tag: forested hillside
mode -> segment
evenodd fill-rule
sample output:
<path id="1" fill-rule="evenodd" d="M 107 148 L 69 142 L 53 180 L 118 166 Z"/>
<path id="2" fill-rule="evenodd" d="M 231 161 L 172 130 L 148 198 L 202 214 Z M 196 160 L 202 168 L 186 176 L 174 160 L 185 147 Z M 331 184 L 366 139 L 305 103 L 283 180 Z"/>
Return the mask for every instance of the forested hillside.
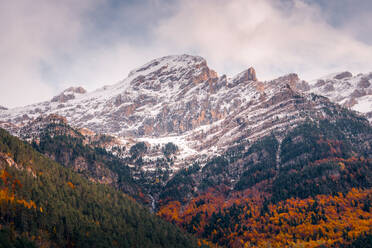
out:
<path id="1" fill-rule="evenodd" d="M 92 181 L 113 186 L 113 187 L 121 190 L 135 197 L 140 191 L 139 187 L 137 187 L 131 176 L 130 169 L 122 160 L 108 152 L 104 149 L 100 147 L 98 141 L 88 143 L 86 138 L 77 130 L 72 128 L 65 123 L 62 124 L 49 124 L 43 129 L 41 131 L 37 138 L 37 142 L 33 140 L 32 145 L 36 150 L 64 166 L 71 169 Z M 67 132 L 57 132 L 56 129 L 70 130 Z M 100 136 L 101 140 L 111 138 L 108 136 Z"/>
<path id="2" fill-rule="evenodd" d="M 159 215 L 172 223 L 176 223 L 187 231 L 225 247 L 371 247 L 372 223 L 372 171 L 371 144 L 372 130 L 367 121 L 347 111 L 343 117 L 335 121 L 322 120 L 316 121 L 309 120 L 284 134 L 273 133 L 252 144 L 242 142 L 231 148 L 222 156 L 213 158 L 203 166 L 196 164 L 179 172 L 167 183 L 161 196 Z"/>
<path id="3" fill-rule="evenodd" d="M 71 170 L 60 165 L 34 150 L 31 146 L 10 135 L 0 128 L 0 166 L 1 170 L 0 191 L 0 221 L 1 225 L 0 240 L 1 247 L 107 247 L 196 247 L 196 241 L 172 225 L 151 214 L 132 199 L 123 193 L 106 186 L 90 182 L 75 173 Z"/>

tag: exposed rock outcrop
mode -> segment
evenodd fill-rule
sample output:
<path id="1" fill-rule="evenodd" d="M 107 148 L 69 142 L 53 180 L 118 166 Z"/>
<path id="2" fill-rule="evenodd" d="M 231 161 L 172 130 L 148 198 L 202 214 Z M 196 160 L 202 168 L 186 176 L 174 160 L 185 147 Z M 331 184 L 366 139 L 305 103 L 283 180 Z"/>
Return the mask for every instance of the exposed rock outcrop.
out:
<path id="1" fill-rule="evenodd" d="M 87 91 L 83 88 L 81 87 L 71 87 L 65 90 L 60 94 L 56 96 L 51 99 L 51 102 L 57 102 L 64 103 L 68 101 L 76 98 L 76 94 L 85 94 L 86 92 Z"/>
<path id="2" fill-rule="evenodd" d="M 334 79 L 336 79 L 340 80 L 345 78 L 349 78 L 353 76 L 351 72 L 346 71 L 341 73 L 340 73 L 335 76 L 334 75 Z"/>

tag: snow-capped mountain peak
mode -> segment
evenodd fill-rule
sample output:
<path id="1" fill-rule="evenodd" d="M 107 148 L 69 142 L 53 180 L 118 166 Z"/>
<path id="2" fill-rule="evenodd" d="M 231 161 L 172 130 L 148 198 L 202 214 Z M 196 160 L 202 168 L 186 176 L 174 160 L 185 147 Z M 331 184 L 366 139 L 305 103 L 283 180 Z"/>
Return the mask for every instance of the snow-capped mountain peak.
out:
<path id="1" fill-rule="evenodd" d="M 206 61 L 203 57 L 195 56 L 184 54 L 182 55 L 175 55 L 167 56 L 155 59 L 136 69 L 131 71 L 128 76 L 129 77 L 144 75 L 148 75 L 156 72 L 159 70 L 167 70 L 168 72 L 176 70 L 189 69 L 193 67 L 197 67 L 206 66 Z"/>
<path id="2" fill-rule="evenodd" d="M 87 128 L 98 134 L 107 134 L 117 136 L 122 142 L 145 141 L 154 146 L 168 142 L 175 142 L 181 149 L 182 158 L 215 154 L 220 154 L 238 140 L 254 141 L 274 132 L 281 133 L 294 127 L 306 119 L 335 118 L 328 114 L 336 112 L 339 107 L 332 105 L 326 98 L 314 96 L 311 92 L 329 97 L 333 100 L 342 104 L 352 96 L 361 104 L 369 108 L 371 90 L 370 81 L 372 74 L 352 76 L 347 73 L 337 74 L 321 79 L 324 83 L 314 82 L 308 83 L 300 79 L 297 74 L 292 73 L 270 81 L 259 81 L 252 66 L 230 79 L 224 75 L 219 78 L 216 72 L 209 68 L 205 59 L 197 56 L 179 55 L 156 59 L 130 72 L 127 78 L 111 86 L 105 86 L 87 94 L 83 88 L 69 88 L 49 101 L 18 108 L 0 111 L 0 120 L 3 126 L 14 133 L 41 115 L 57 114 L 66 118 L 69 124 L 77 128 Z M 357 97 L 355 91 L 363 89 L 361 96 Z M 336 90 L 329 90 L 327 85 L 332 85 Z M 335 111 L 326 111 L 332 107 Z"/>

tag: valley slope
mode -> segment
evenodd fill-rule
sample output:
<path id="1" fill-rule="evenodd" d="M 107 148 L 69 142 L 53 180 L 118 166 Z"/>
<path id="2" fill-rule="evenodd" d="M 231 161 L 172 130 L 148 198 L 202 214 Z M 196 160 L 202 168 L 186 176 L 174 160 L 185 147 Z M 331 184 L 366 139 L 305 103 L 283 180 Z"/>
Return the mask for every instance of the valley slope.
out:
<path id="1" fill-rule="evenodd" d="M 197 247 L 195 240 L 178 229 L 155 216 L 128 196 L 107 186 L 90 182 L 79 175 L 37 152 L 28 144 L 11 135 L 1 128 L 0 130 L 0 247 Z"/>

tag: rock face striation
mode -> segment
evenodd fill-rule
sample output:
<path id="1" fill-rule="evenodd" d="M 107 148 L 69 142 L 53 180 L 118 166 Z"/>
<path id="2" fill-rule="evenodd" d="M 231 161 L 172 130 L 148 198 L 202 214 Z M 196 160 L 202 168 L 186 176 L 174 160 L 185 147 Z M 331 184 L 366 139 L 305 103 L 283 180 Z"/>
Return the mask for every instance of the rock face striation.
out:
<path id="1" fill-rule="evenodd" d="M 17 131 L 27 126 L 41 115 L 55 114 L 65 117 L 68 123 L 76 128 L 86 128 L 96 133 L 115 135 L 124 141 L 129 139 L 147 142 L 150 146 L 171 141 L 180 147 L 181 158 L 219 154 L 233 144 L 240 140 L 254 141 L 273 132 L 283 132 L 290 129 L 307 119 L 333 119 L 332 111 L 341 107 L 332 104 L 328 99 L 313 94 L 325 95 L 335 102 L 371 115 L 372 107 L 366 110 L 361 107 L 371 103 L 371 82 L 372 74 L 353 76 L 347 72 L 335 75 L 330 78 L 324 78 L 310 84 L 300 79 L 297 74 L 291 74 L 269 81 L 259 81 L 252 67 L 231 78 L 224 76 L 218 76 L 216 72 L 208 67 L 206 60 L 197 56 L 180 55 L 176 56 L 168 56 L 156 59 L 130 72 L 127 78 L 113 85 L 104 87 L 88 93 L 82 88 L 69 88 L 51 100 L 23 107 L 0 111 L 1 125 L 17 135 Z"/>

